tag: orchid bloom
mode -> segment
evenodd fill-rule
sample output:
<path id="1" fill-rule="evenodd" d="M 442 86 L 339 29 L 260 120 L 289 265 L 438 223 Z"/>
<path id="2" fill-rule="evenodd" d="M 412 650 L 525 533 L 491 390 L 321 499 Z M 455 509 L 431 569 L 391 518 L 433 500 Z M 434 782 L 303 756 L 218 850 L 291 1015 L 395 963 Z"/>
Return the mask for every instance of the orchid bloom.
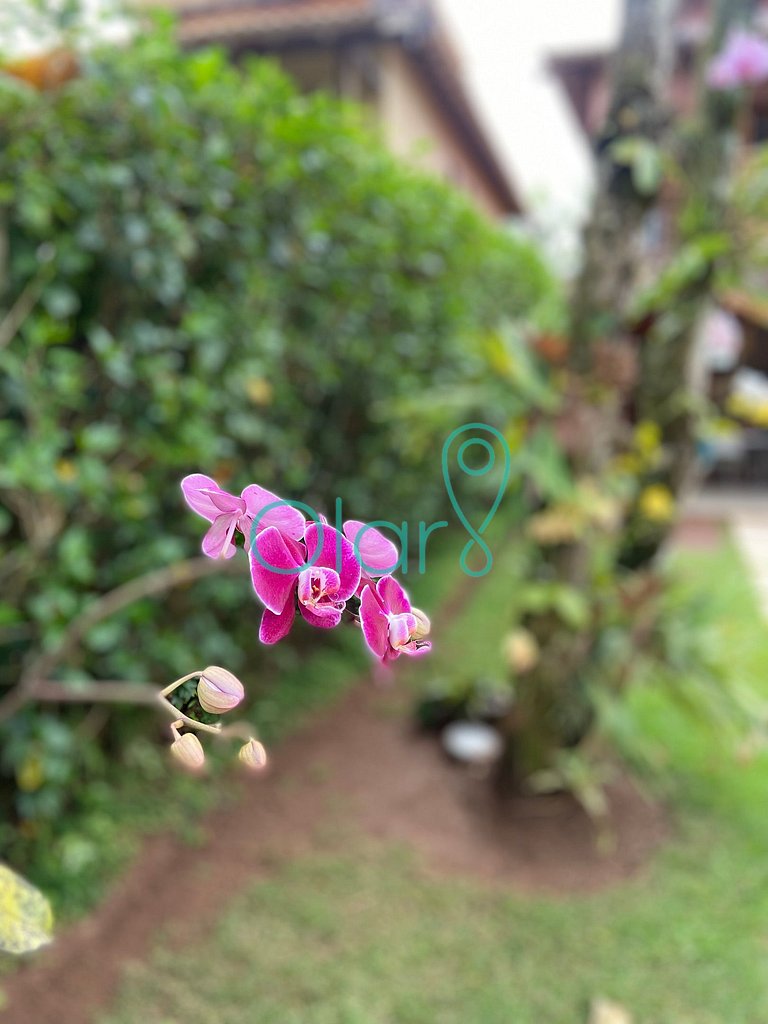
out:
<path id="1" fill-rule="evenodd" d="M 302 617 L 312 625 L 321 628 L 332 628 L 339 624 L 347 601 L 357 591 L 361 572 L 352 544 L 335 529 L 325 524 L 309 523 L 304 538 L 307 560 L 298 545 L 288 543 L 277 527 L 271 526 L 259 533 L 249 554 L 252 581 L 255 592 L 265 607 L 258 636 L 263 644 L 274 644 L 287 635 L 294 621 L 297 601 Z"/>
<path id="2" fill-rule="evenodd" d="M 430 642 L 423 639 L 429 629 L 427 617 L 412 607 L 405 591 L 392 576 L 385 575 L 376 584 L 365 587 L 361 595 L 360 618 L 365 640 L 371 651 L 383 662 L 393 660 L 403 653 L 412 656 L 427 653 L 431 648 Z"/>
<path id="3" fill-rule="evenodd" d="M 711 63 L 708 71 L 707 80 L 711 88 L 721 90 L 733 89 L 746 85 L 755 85 L 768 79 L 768 42 L 759 36 L 742 29 L 731 33 L 724 46 Z"/>
<path id="4" fill-rule="evenodd" d="M 260 516 L 261 510 L 271 504 L 283 501 L 278 496 L 256 485 L 247 486 L 239 497 L 224 490 L 210 477 L 203 474 L 193 474 L 185 477 L 181 483 L 184 498 L 191 509 L 211 523 L 202 543 L 202 551 L 210 558 L 232 558 L 236 551 L 233 539 L 235 529 L 239 530 L 248 544 L 254 523 L 258 533 L 273 526 L 290 542 L 298 542 L 303 536 L 305 525 L 304 517 L 298 510 L 286 504 L 281 504 Z"/>
<path id="5" fill-rule="evenodd" d="M 363 589 L 373 583 L 375 579 L 392 572 L 399 563 L 399 553 L 396 545 L 374 527 L 357 520 L 346 520 L 343 525 L 343 531 L 346 538 L 352 543 L 355 555 L 361 565 L 361 577 L 356 595 L 361 596 Z"/>

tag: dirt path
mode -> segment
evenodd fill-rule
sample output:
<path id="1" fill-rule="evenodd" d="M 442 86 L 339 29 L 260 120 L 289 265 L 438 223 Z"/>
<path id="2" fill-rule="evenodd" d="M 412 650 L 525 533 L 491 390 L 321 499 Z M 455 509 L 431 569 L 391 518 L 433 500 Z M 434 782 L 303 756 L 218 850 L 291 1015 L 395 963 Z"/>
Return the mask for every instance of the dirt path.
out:
<path id="1" fill-rule="evenodd" d="M 616 846 L 610 856 L 598 853 L 590 824 L 570 798 L 516 800 L 500 811 L 490 796 L 487 782 L 446 763 L 433 739 L 413 735 L 408 724 L 409 695 L 403 688 L 383 689 L 366 680 L 302 731 L 295 734 L 274 751 L 270 774 L 245 784 L 238 802 L 204 819 L 204 845 L 191 847 L 171 835 L 151 840 L 96 912 L 60 935 L 55 945 L 3 983 L 10 1004 L 2 1019 L 10 1024 L 91 1024 L 95 1013 L 111 1001 L 126 963 L 146 956 L 161 930 L 178 942 L 197 938 L 216 922 L 226 904 L 245 886 L 282 863 L 315 849 L 348 848 L 352 836 L 365 835 L 411 846 L 430 872 L 470 876 L 522 891 L 587 891 L 615 882 L 638 870 L 668 831 L 663 814 L 625 781 L 611 792 Z M 451 599 L 452 612 L 461 602 Z"/>
<path id="2" fill-rule="evenodd" d="M 608 857 L 597 852 L 590 823 L 568 798 L 514 801 L 500 818 L 489 797 L 487 783 L 447 764 L 431 739 L 410 736 L 400 714 L 395 714 L 393 695 L 362 685 L 306 730 L 284 743 L 275 753 L 270 777 L 249 785 L 237 805 L 206 819 L 207 842 L 194 849 L 170 836 L 152 841 L 95 914 L 63 933 L 53 948 L 6 983 L 10 1006 L 6 1019 L 16 1024 L 88 1024 L 113 995 L 126 962 L 143 957 L 160 930 L 168 928 L 176 941 L 196 938 L 216 921 L 224 906 L 243 887 L 278 864 L 316 848 L 319 840 L 324 849 L 348 845 L 351 833 L 358 832 L 413 846 L 430 872 L 474 876 L 525 891 L 587 891 L 619 880 L 640 868 L 666 832 L 662 816 L 625 782 L 612 792 L 617 849 Z M 183 899 L 183 893 L 195 893 L 194 902 Z"/>

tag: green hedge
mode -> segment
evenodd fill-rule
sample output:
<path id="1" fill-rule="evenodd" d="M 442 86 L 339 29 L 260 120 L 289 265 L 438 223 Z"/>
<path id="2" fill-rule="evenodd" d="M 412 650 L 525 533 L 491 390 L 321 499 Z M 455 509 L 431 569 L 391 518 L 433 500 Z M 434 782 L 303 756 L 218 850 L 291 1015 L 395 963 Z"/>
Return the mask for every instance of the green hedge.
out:
<path id="1" fill-rule="evenodd" d="M 180 54 L 168 33 L 159 31 L 124 48 L 90 57 L 81 78 L 52 93 L 40 94 L 9 79 L 0 83 L 0 307 L 7 311 L 22 294 L 38 301 L 0 352 L 0 657 L 3 687 L 11 686 L 29 655 L 55 642 L 68 621 L 100 594 L 147 571 L 199 552 L 202 524 L 182 506 L 178 482 L 187 471 L 209 472 L 234 490 L 253 480 L 311 502 L 326 503 L 338 493 L 359 518 L 434 515 L 439 494 L 439 436 L 411 445 L 392 409 L 427 386 L 451 388 L 481 363 L 478 340 L 502 315 L 523 316 L 550 288 L 547 274 L 531 247 L 488 225 L 457 193 L 396 163 L 364 126 L 360 113 L 325 96 L 301 97 L 273 65 L 260 61 L 235 69 L 218 50 Z M 135 607 L 95 627 L 59 677 L 165 680 L 206 661 L 254 671 L 258 612 L 244 577 L 210 580 Z M 16 718 L 0 766 L 9 781 L 26 770 L 20 794 L 6 784 L 5 798 L 24 819 L 51 819 L 59 814 L 83 755 L 69 728 L 78 714 L 31 710 Z M 43 751 L 45 766 L 36 776 L 28 764 Z"/>

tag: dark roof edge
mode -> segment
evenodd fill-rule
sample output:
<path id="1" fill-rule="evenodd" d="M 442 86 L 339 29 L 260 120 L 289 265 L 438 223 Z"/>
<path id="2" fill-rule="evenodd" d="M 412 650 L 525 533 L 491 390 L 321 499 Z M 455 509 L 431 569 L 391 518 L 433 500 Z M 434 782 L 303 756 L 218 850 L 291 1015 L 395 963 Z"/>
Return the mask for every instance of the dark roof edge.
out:
<path id="1" fill-rule="evenodd" d="M 470 147 L 488 182 L 493 189 L 505 213 L 510 215 L 522 213 L 522 205 L 509 179 L 509 175 L 504 171 L 483 129 L 479 123 L 471 102 L 461 82 L 438 51 L 427 40 L 414 45 L 403 39 L 404 48 L 412 59 L 416 69 L 428 82 L 432 90 L 444 100 L 446 109 L 458 132 Z"/>
<path id="2" fill-rule="evenodd" d="M 377 3 L 369 18 L 365 16 L 334 24 L 293 26 L 264 33 L 250 33 L 246 30 L 235 33 L 224 28 L 219 32 L 194 33 L 194 17 L 247 8 L 248 0 L 211 0 L 207 3 L 178 12 L 183 41 L 193 46 L 209 43 L 236 43 L 238 50 L 258 41 L 282 49 L 297 48 L 317 41 L 316 30 L 324 29 L 326 37 L 338 42 L 368 38 L 398 43 L 410 58 L 417 72 L 424 78 L 432 92 L 442 100 L 447 114 L 458 133 L 468 146 L 474 160 L 506 215 L 522 213 L 522 205 L 485 132 L 479 121 L 463 84 L 452 63 L 447 45 L 440 45 L 439 23 L 428 4 L 399 10 L 397 4 Z M 184 21 L 192 31 L 184 32 Z"/>

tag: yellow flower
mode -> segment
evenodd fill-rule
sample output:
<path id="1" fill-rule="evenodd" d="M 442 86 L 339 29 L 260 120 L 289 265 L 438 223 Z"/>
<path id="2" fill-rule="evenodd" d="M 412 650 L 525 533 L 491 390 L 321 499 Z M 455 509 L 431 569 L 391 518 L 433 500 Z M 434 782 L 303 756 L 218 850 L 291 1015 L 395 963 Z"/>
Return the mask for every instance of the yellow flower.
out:
<path id="1" fill-rule="evenodd" d="M 755 426 L 768 427 L 768 402 L 759 400 L 746 396 L 736 394 L 729 396 L 726 402 L 726 409 L 732 415 Z"/>
<path id="2" fill-rule="evenodd" d="M 634 433 L 634 439 L 636 448 L 642 455 L 647 456 L 654 454 L 659 449 L 661 442 L 661 431 L 659 425 L 652 421 L 644 420 L 637 424 Z"/>
<path id="3" fill-rule="evenodd" d="M 653 484 L 646 487 L 641 493 L 639 501 L 639 508 L 642 515 L 650 521 L 659 523 L 669 521 L 674 514 L 675 504 L 674 498 L 670 490 L 662 484 Z"/>

